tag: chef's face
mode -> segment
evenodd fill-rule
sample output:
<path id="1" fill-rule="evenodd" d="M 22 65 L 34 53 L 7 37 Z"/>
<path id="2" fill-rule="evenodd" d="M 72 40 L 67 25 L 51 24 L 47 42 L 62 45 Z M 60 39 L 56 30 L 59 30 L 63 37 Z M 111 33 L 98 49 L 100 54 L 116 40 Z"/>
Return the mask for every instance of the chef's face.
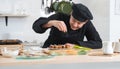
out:
<path id="1" fill-rule="evenodd" d="M 89 20 L 84 21 L 86 22 L 81 22 L 77 20 L 71 15 L 70 18 L 70 23 L 69 21 L 71 29 L 74 30 L 78 30 L 78 29 L 83 27 L 83 25 Z"/>

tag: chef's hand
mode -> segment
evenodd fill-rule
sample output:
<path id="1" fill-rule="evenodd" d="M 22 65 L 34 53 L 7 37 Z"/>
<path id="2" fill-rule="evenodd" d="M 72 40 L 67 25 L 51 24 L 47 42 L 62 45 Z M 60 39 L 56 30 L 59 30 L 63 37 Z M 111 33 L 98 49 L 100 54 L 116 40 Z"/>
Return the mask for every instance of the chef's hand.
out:
<path id="1" fill-rule="evenodd" d="M 44 27 L 52 27 L 53 26 L 57 28 L 58 29 L 60 30 L 58 31 L 67 32 L 67 28 L 64 22 L 65 21 L 54 20 L 50 20 L 48 23 L 43 26 Z"/>
<path id="2" fill-rule="evenodd" d="M 67 43 L 64 45 L 69 46 L 72 48 L 76 45 L 75 44 Z"/>

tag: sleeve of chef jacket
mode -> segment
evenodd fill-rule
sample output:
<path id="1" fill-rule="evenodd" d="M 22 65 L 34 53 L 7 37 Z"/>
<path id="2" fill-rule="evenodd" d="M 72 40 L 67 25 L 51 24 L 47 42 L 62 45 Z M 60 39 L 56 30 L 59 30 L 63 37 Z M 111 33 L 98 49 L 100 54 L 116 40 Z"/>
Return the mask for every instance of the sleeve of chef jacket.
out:
<path id="1" fill-rule="evenodd" d="M 91 22 L 90 20 L 88 24 L 87 22 L 88 26 L 87 24 L 86 29 L 85 35 L 87 39 L 87 41 L 78 41 L 79 45 L 91 48 L 95 49 L 102 48 L 102 41 L 98 33 L 95 28 Z"/>
<path id="2" fill-rule="evenodd" d="M 53 14 L 55 15 L 51 15 L 51 16 L 47 18 L 45 17 L 41 17 L 34 22 L 33 27 L 32 27 L 35 32 L 38 33 L 43 33 L 49 28 L 43 28 L 42 26 L 47 23 L 48 23 L 49 20 L 59 20 L 59 16 L 61 15 L 58 14 Z"/>

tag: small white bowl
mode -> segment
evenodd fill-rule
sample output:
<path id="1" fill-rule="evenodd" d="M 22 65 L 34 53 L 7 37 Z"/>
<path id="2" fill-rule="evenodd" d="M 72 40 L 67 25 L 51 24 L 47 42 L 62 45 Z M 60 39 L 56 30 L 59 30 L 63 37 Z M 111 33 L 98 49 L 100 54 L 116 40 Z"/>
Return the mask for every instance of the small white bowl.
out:
<path id="1" fill-rule="evenodd" d="M 18 56 L 19 52 L 19 50 L 12 51 L 10 50 L 8 51 L 3 51 L 1 52 L 3 57 L 13 57 Z"/>

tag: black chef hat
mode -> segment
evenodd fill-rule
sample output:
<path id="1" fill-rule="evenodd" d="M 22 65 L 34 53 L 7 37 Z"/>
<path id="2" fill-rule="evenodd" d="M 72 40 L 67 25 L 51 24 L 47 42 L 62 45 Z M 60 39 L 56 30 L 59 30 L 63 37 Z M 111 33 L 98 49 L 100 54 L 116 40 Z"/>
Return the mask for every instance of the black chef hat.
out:
<path id="1" fill-rule="evenodd" d="M 92 14 L 91 13 L 87 7 L 85 5 L 81 4 L 73 4 L 72 7 L 73 11 L 72 12 L 72 16 L 76 19 L 82 22 L 84 22 L 86 20 L 92 20 L 93 18 Z"/>

